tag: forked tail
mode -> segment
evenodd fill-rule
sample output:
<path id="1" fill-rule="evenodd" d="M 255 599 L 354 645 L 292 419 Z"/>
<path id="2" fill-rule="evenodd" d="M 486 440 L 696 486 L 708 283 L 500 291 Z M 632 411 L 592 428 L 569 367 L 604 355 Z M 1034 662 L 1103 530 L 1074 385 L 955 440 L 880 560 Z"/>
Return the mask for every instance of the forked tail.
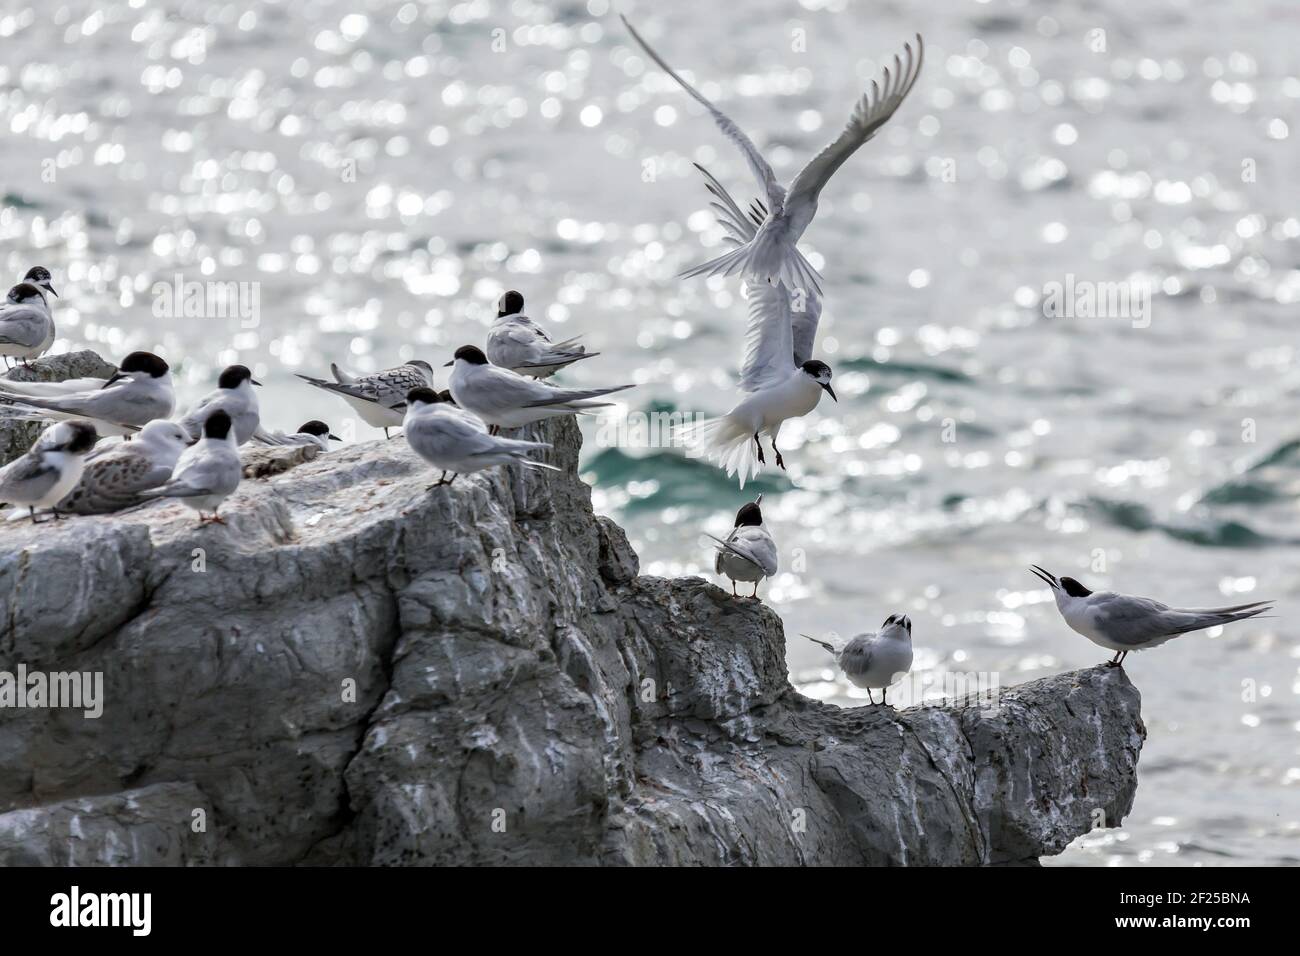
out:
<path id="1" fill-rule="evenodd" d="M 721 416 L 698 424 L 680 426 L 679 433 L 690 444 L 689 455 L 715 461 L 726 470 L 729 477 L 738 474 L 741 489 L 747 481 L 759 472 L 758 449 L 753 433 L 748 427 L 728 416 Z"/>
<path id="2" fill-rule="evenodd" d="M 797 248 L 775 236 L 760 232 L 752 240 L 722 255 L 680 273 L 681 277 L 719 275 L 728 276 L 737 274 L 744 278 L 752 277 L 775 284 L 779 280 L 792 290 L 803 290 L 811 294 L 821 295 L 821 277 Z"/>

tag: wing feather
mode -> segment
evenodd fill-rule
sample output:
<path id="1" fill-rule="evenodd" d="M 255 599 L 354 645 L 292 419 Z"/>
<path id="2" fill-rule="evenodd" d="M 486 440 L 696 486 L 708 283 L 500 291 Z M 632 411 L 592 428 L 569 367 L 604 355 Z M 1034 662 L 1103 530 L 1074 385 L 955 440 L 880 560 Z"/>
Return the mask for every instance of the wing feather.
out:
<path id="1" fill-rule="evenodd" d="M 636 42 L 649 57 L 710 113 L 722 133 L 740 148 L 756 179 L 768 198 L 770 205 L 777 211 L 784 207 L 785 191 L 778 182 L 772 169 L 746 134 L 729 118 L 671 68 L 648 44 L 624 16 L 620 17 Z"/>
<path id="2" fill-rule="evenodd" d="M 917 34 L 915 55 L 910 43 L 904 46 L 905 58 L 895 55 L 892 68 L 886 67 L 880 81 L 873 81 L 871 90 L 858 101 L 845 128 L 838 137 L 809 161 L 792 182 L 788 195 L 787 208 L 793 209 L 799 203 L 815 203 L 821 190 L 837 169 L 859 148 L 871 139 L 894 114 L 910 92 L 920 74 L 924 57 L 923 40 Z"/>

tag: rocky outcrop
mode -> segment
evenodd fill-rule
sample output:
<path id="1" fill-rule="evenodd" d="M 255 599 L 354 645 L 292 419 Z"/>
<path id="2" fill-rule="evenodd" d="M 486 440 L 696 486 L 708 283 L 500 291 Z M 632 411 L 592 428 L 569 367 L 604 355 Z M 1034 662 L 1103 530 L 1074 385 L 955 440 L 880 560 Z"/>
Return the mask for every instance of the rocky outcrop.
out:
<path id="1" fill-rule="evenodd" d="M 1097 668 L 1012 687 L 993 705 L 841 710 L 800 696 L 788 682 L 781 621 L 769 608 L 696 579 L 639 577 L 636 557 L 618 525 L 591 513 L 588 489 L 576 478 L 579 432 L 565 419 L 542 428 L 563 474 L 493 470 L 441 487 L 400 439 L 351 445 L 267 478 L 247 480 L 223 508 L 227 526 L 198 526 L 193 511 L 160 502 L 127 514 L 0 526 L 0 670 L 102 673 L 103 715 L 93 719 L 72 708 L 0 709 L 0 863 L 383 864 L 996 864 L 1034 861 L 1097 825 L 1117 826 L 1132 805 L 1143 732 L 1138 694 L 1120 669 Z"/>

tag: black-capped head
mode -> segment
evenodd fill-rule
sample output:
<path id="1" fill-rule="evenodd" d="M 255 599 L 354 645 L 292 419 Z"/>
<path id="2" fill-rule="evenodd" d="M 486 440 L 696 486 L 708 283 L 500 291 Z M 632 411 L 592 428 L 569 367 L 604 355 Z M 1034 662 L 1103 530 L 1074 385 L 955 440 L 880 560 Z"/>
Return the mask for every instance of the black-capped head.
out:
<path id="1" fill-rule="evenodd" d="M 1075 579 L 1068 577 L 1061 577 L 1059 580 L 1062 588 L 1067 595 L 1074 597 L 1086 597 L 1094 592 L 1087 588 Z"/>
<path id="2" fill-rule="evenodd" d="M 760 506 L 762 497 L 761 495 L 754 501 L 744 505 L 736 512 L 735 527 L 748 526 L 762 526 L 762 515 Z"/>
<path id="3" fill-rule="evenodd" d="M 411 389 L 407 394 L 406 401 L 408 406 L 437 404 L 443 401 L 442 394 L 450 394 L 448 393 L 440 393 L 430 388 L 424 387 L 419 387 Z"/>
<path id="4" fill-rule="evenodd" d="M 830 384 L 833 374 L 831 368 L 824 362 L 817 360 L 808 360 L 801 364 L 801 370 L 812 378 L 831 396 L 833 400 L 838 401 L 836 394 Z"/>
<path id="5" fill-rule="evenodd" d="M 487 358 L 481 349 L 472 345 L 467 345 L 459 347 L 454 354 L 454 360 L 463 360 L 472 365 L 484 365 L 489 364 Z M 449 365 L 454 364 L 454 361 L 447 363 Z"/>
<path id="6" fill-rule="evenodd" d="M 135 351 L 126 356 L 119 367 L 119 373 L 123 374 L 132 373 L 144 373 L 153 378 L 159 378 L 169 373 L 169 365 L 162 359 L 153 353 L 145 351 Z"/>
<path id="7" fill-rule="evenodd" d="M 522 313 L 524 306 L 524 299 L 521 293 L 512 290 L 506 292 L 500 297 L 498 305 L 498 317 Z"/>
<path id="8" fill-rule="evenodd" d="M 66 438 L 62 446 L 65 451 L 74 454 L 87 454 L 100 438 L 94 425 L 89 422 L 80 420 L 73 420 L 64 423 Z"/>
<path id="9" fill-rule="evenodd" d="M 219 378 L 218 387 L 224 389 L 236 389 L 246 382 L 256 385 L 262 384 L 252 378 L 252 372 L 244 365 L 233 365 L 224 369 Z"/>
<path id="10" fill-rule="evenodd" d="M 455 401 L 449 390 L 444 389 L 438 393 L 439 400 L 443 403 L 446 403 L 456 407 L 459 407 Z"/>
<path id="11" fill-rule="evenodd" d="M 232 425 L 232 421 L 228 413 L 218 408 L 210 414 L 206 419 L 203 426 L 203 434 L 205 438 L 224 440 L 229 436 Z"/>
<path id="12" fill-rule="evenodd" d="M 10 289 L 7 295 L 8 301 L 15 304 L 20 304 L 36 300 L 44 302 L 44 296 L 40 288 L 30 283 L 24 282 L 16 285 Z"/>
<path id="13" fill-rule="evenodd" d="M 24 277 L 24 281 L 40 287 L 58 297 L 58 293 L 54 289 L 52 285 L 52 277 L 50 271 L 42 266 L 35 266 L 30 269 Z"/>
<path id="14" fill-rule="evenodd" d="M 912 627 L 910 619 L 906 614 L 891 614 L 885 621 L 882 627 L 882 631 L 886 630 L 892 627 L 898 627 L 904 629 L 910 637 Z"/>
<path id="15" fill-rule="evenodd" d="M 298 432 L 318 437 L 322 437 L 337 440 L 341 440 L 333 436 L 328 425 L 320 420 L 312 420 L 304 423 L 299 427 Z"/>

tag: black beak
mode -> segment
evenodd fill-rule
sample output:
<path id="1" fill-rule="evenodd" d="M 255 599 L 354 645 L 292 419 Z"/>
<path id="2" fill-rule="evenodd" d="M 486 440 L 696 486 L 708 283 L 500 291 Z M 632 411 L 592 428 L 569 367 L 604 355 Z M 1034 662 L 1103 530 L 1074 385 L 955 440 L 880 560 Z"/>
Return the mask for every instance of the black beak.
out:
<path id="1" fill-rule="evenodd" d="M 125 379 L 127 376 L 119 371 L 114 373 L 110 378 L 106 380 L 105 384 L 101 386 L 101 390 L 106 388 L 117 381 Z"/>
<path id="2" fill-rule="evenodd" d="M 838 402 L 837 397 L 833 389 L 829 383 L 823 383 L 822 387 L 830 396 L 834 400 Z"/>
<path id="3" fill-rule="evenodd" d="M 250 383 L 255 386 L 261 387 L 263 385 L 259 381 L 250 378 Z"/>
<path id="4" fill-rule="evenodd" d="M 327 436 L 328 439 L 336 441 L 343 441 L 339 437 L 331 433 L 330 432 Z"/>
<path id="5" fill-rule="evenodd" d="M 1046 583 L 1053 589 L 1060 589 L 1055 576 L 1040 567 L 1035 565 L 1030 567 L 1031 573 L 1033 573 Z"/>
<path id="6" fill-rule="evenodd" d="M 49 292 L 59 298 L 58 294 L 51 285 L 47 285 L 46 287 Z"/>
<path id="7" fill-rule="evenodd" d="M 448 362 L 442 367 L 452 367 L 454 364 L 454 360 Z"/>

